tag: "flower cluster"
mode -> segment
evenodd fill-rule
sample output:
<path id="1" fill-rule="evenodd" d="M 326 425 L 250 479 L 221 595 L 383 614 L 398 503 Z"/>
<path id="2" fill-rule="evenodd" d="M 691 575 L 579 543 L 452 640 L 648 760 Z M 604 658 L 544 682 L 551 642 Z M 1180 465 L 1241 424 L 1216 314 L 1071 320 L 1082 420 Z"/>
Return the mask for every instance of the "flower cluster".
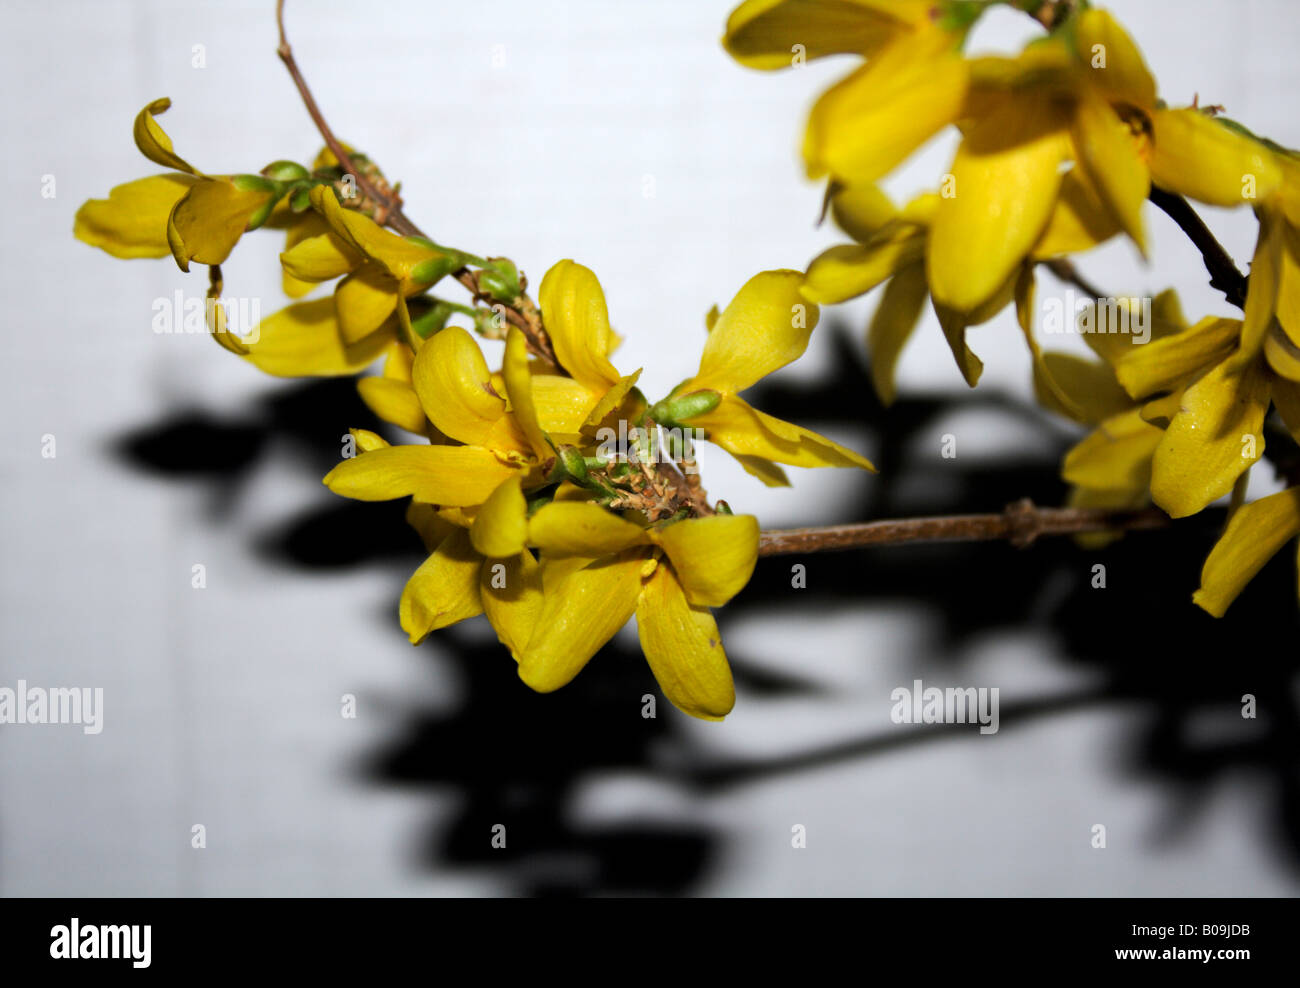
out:
<path id="1" fill-rule="evenodd" d="M 1265 451 L 1265 421 L 1276 411 L 1281 439 L 1300 439 L 1300 156 L 1219 115 L 1216 108 L 1170 107 L 1162 99 L 1137 45 L 1109 13 L 1082 0 L 1005 0 L 1042 20 L 1048 32 L 1014 55 L 969 56 L 963 52 L 972 25 L 999 0 L 857 0 L 850 4 L 747 0 L 729 18 L 723 44 L 740 63 L 768 71 L 835 53 L 857 55 L 863 63 L 818 98 L 807 123 L 802 152 L 809 177 L 827 179 L 828 210 L 854 243 L 832 247 L 811 261 L 802 293 L 819 304 L 840 303 L 886 285 L 866 335 L 875 385 L 886 404 L 895 397 L 894 368 L 928 300 L 964 379 L 974 387 L 983 365 L 966 343 L 967 328 L 987 322 L 1012 304 L 1033 359 L 1035 391 L 1045 406 L 1095 427 L 1062 464 L 1076 505 L 1130 507 L 1152 501 L 1174 518 L 1195 514 L 1236 489 Z M 1257 244 L 1239 319 L 1210 315 L 1189 326 L 1171 291 L 1151 301 L 1151 335 L 1081 333 L 1100 360 L 1044 351 L 1035 338 L 1035 272 L 1040 265 L 1072 271 L 1065 259 L 1122 235 L 1147 254 L 1144 202 L 1157 195 L 1184 197 L 1218 207 L 1250 207 L 1260 220 Z M 1300 532 L 1300 488 L 1239 507 L 1204 568 L 1196 603 L 1219 616 L 1273 553 Z M 941 186 L 898 209 L 875 184 L 949 125 L 960 130 L 960 144 Z M 1107 300 L 1097 299 L 1080 318 L 1096 319 Z M 1119 316 L 1129 300 L 1108 300 Z"/>

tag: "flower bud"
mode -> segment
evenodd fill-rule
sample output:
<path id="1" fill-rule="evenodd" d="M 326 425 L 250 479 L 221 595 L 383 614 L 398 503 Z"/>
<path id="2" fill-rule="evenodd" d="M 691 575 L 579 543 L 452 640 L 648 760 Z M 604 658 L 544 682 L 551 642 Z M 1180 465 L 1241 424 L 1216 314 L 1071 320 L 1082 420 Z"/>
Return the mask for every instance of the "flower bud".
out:
<path id="1" fill-rule="evenodd" d="M 518 269 L 513 262 L 506 258 L 489 259 L 479 272 L 478 281 L 481 292 L 499 301 L 514 302 L 521 294 Z"/>
<path id="2" fill-rule="evenodd" d="M 707 389 L 701 389 L 662 400 L 649 409 L 648 416 L 658 423 L 669 426 L 678 425 L 694 417 L 705 414 L 717 408 L 721 400 L 720 392 Z"/>
<path id="3" fill-rule="evenodd" d="M 278 160 L 266 166 L 261 173 L 265 178 L 278 182 L 292 182 L 309 178 L 309 172 L 303 165 L 287 160 Z"/>

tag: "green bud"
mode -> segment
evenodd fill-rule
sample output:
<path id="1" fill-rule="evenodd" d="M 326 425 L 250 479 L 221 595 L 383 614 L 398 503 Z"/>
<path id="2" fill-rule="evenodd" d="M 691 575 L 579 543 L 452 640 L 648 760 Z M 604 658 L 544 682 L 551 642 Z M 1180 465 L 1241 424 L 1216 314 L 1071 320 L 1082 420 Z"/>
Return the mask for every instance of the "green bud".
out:
<path id="1" fill-rule="evenodd" d="M 478 281 L 480 289 L 489 296 L 500 301 L 513 302 L 521 295 L 518 269 L 513 262 L 505 258 L 489 259 L 480 271 Z"/>
<path id="2" fill-rule="evenodd" d="M 565 445 L 558 448 L 559 458 L 569 478 L 581 486 L 587 486 L 590 480 L 586 459 L 578 448 Z"/>
<path id="3" fill-rule="evenodd" d="M 270 216 L 279 197 L 271 196 L 250 215 L 246 228 L 248 230 L 253 230 L 258 228 L 265 223 Z"/>
<path id="4" fill-rule="evenodd" d="M 716 513 L 722 515 L 732 515 L 733 511 L 727 501 L 723 500 L 716 501 L 715 507 Z"/>
<path id="5" fill-rule="evenodd" d="M 417 283 L 428 285 L 434 284 L 446 275 L 462 266 L 459 254 L 453 251 L 447 251 L 441 248 L 434 247 L 430 248 L 439 251 L 437 255 L 415 265 L 411 270 L 411 279 Z"/>
<path id="6" fill-rule="evenodd" d="M 297 188 L 290 194 L 289 203 L 291 211 L 296 214 L 300 214 L 311 208 L 310 191 L 311 186 L 304 185 Z"/>
<path id="7" fill-rule="evenodd" d="M 244 191 L 249 190 L 266 192 L 268 194 L 273 194 L 277 191 L 275 182 L 258 175 L 242 174 L 230 176 L 230 182 L 235 188 Z"/>
<path id="8" fill-rule="evenodd" d="M 454 310 L 449 303 L 437 300 L 418 316 L 412 311 L 411 325 L 412 331 L 423 340 L 446 327 L 448 321 Z M 410 299 L 407 306 L 412 309 L 423 306 L 416 306 L 417 299 Z M 431 301 L 426 299 L 418 299 L 422 304 Z"/>
<path id="9" fill-rule="evenodd" d="M 701 389 L 665 399 L 655 404 L 647 413 L 655 422 L 670 426 L 677 425 L 697 416 L 705 414 L 717 408 L 721 400 L 720 393 L 707 389 Z"/>
<path id="10" fill-rule="evenodd" d="M 261 173 L 264 177 L 277 182 L 292 182 L 309 178 L 309 172 L 303 165 L 287 160 L 278 160 L 266 166 Z"/>

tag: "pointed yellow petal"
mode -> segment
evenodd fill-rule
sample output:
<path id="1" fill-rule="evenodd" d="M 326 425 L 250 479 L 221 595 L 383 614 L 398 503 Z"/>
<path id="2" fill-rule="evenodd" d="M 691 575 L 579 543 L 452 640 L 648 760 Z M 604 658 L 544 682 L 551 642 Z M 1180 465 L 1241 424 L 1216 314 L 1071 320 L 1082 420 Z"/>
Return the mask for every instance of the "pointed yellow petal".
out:
<path id="1" fill-rule="evenodd" d="M 576 556 L 597 557 L 615 554 L 633 546 L 649 544 L 650 538 L 641 527 L 594 503 L 579 501 L 554 501 L 537 510 L 528 521 L 528 541 L 549 556 Z"/>
<path id="2" fill-rule="evenodd" d="M 1053 211 L 1061 184 L 1059 167 L 1068 152 L 1064 113 L 1058 103 L 1029 94 L 1002 102 L 973 127 L 962 142 L 952 168 L 955 195 L 941 200 L 927 243 L 927 269 L 934 300 L 957 311 L 971 311 L 996 293 L 1040 238 Z"/>
<path id="3" fill-rule="evenodd" d="M 507 336 L 502 372 L 511 414 L 538 456 L 544 461 L 555 454 L 541 426 L 533 393 L 533 380 L 528 358 L 526 344 L 522 331 L 515 327 L 511 327 Z"/>
<path id="4" fill-rule="evenodd" d="M 1231 490 L 1238 477 L 1259 459 L 1264 450 L 1263 422 L 1269 401 L 1267 374 L 1256 362 L 1238 373 L 1224 361 L 1187 389 L 1182 399 L 1180 412 L 1172 419 L 1154 457 L 1151 491 L 1154 502 L 1175 518 L 1194 514 Z"/>
<path id="5" fill-rule="evenodd" d="M 1043 352 L 1042 366 L 1056 388 L 1050 389 L 1035 377 L 1035 394 L 1041 404 L 1063 415 L 1088 424 L 1095 424 L 1119 414 L 1132 406 L 1129 397 L 1116 380 L 1112 371 L 1102 363 L 1063 353 Z M 1054 391 L 1064 392 L 1069 398 L 1068 404 L 1056 401 Z"/>
<path id="6" fill-rule="evenodd" d="M 1300 383 L 1288 380 L 1273 381 L 1271 396 L 1283 423 L 1296 441 L 1300 444 Z"/>
<path id="7" fill-rule="evenodd" d="M 1229 128 L 1197 108 L 1155 110 L 1152 115 L 1153 135 L 1149 164 L 1152 182 L 1161 188 L 1210 204 L 1225 207 L 1256 204 L 1268 199 L 1279 185 L 1281 173 L 1270 151 L 1263 145 Z"/>
<path id="8" fill-rule="evenodd" d="M 201 179 L 176 203 L 169 216 L 166 231 L 173 255 L 181 269 L 187 271 L 190 261 L 211 265 L 223 264 L 244 232 L 254 212 L 267 201 L 269 193 L 261 189 L 237 188 L 229 179 Z"/>
<path id="9" fill-rule="evenodd" d="M 870 370 L 876 392 L 885 406 L 891 405 L 896 397 L 895 371 L 902 350 L 914 331 L 928 296 L 928 288 L 923 264 L 917 263 L 903 268 L 890 280 L 868 327 L 866 343 L 870 359 Z"/>
<path id="10" fill-rule="evenodd" d="M 780 466 L 759 456 L 740 455 L 732 454 L 734 458 L 748 474 L 760 480 L 767 487 L 787 487 L 791 486 L 788 476 Z"/>
<path id="11" fill-rule="evenodd" d="M 531 390 L 539 424 L 543 431 L 550 434 L 574 434 L 581 430 L 598 403 L 598 397 L 574 379 L 551 374 L 536 374 L 532 375 Z"/>
<path id="12" fill-rule="evenodd" d="M 405 514 L 405 520 L 419 535 L 429 553 L 434 552 L 444 539 L 457 530 L 458 526 L 438 514 L 438 510 L 435 506 L 412 501 L 408 504 Z"/>
<path id="13" fill-rule="evenodd" d="M 924 17 L 928 3 L 924 0 L 855 0 L 745 0 L 730 15 L 722 42 L 725 49 L 740 63 L 751 68 L 769 70 L 790 67 L 799 57 L 799 62 L 837 53 L 872 54 Z"/>
<path id="14" fill-rule="evenodd" d="M 1237 596 L 1277 551 L 1300 532 L 1300 487 L 1294 487 L 1239 507 L 1233 514 L 1222 536 L 1213 548 L 1203 568 L 1200 587 L 1193 596 L 1193 601 L 1215 617 L 1222 617 Z"/>
<path id="15" fill-rule="evenodd" d="M 932 298 L 932 306 L 938 319 L 942 331 L 964 380 L 971 388 L 976 386 L 982 373 L 983 367 L 982 361 L 968 346 L 965 333 L 971 324 L 969 317 L 947 306 L 941 304 Z"/>
<path id="16" fill-rule="evenodd" d="M 417 500 L 441 505 L 462 506 L 482 504 L 497 487 L 515 472 L 512 468 L 500 462 L 490 451 L 475 447 L 429 446 L 410 445 L 376 450 L 340 463 L 324 479 L 324 483 L 337 494 L 364 501 L 379 501 L 411 496 Z"/>
<path id="17" fill-rule="evenodd" d="M 140 151 L 148 158 L 159 165 L 195 175 L 201 174 L 187 162 L 175 154 L 171 140 L 154 118 L 167 110 L 171 104 L 170 98 L 162 98 L 152 102 L 142 109 L 135 119 L 133 129 L 135 142 Z"/>
<path id="18" fill-rule="evenodd" d="M 612 344 L 612 334 L 603 290 L 592 271 L 570 260 L 562 260 L 553 266 L 544 276 L 539 292 L 539 299 L 547 330 L 557 357 L 564 369 L 590 390 L 600 392 L 618 382 L 621 376 L 608 359 Z"/>
<path id="19" fill-rule="evenodd" d="M 446 538 L 416 571 L 404 588 L 399 605 L 400 624 L 413 644 L 419 644 L 429 633 L 482 613 L 483 607 L 479 591 L 479 581 L 483 560 L 473 549 L 466 531 L 458 530 Z"/>
<path id="20" fill-rule="evenodd" d="M 636 608 L 639 637 L 647 661 L 665 696 L 679 709 L 692 716 L 707 720 L 721 720 L 732 710 L 735 700 L 733 680 L 715 621 L 707 609 L 689 604 L 671 566 L 660 564 L 645 584 Z"/>
<path id="21" fill-rule="evenodd" d="M 1259 212 L 1259 234 L 1251 267 L 1241 333 L 1240 349 L 1234 360 L 1239 367 L 1258 356 L 1276 312 L 1283 248 L 1282 233 L 1285 223 L 1284 218 L 1267 209 Z"/>
<path id="22" fill-rule="evenodd" d="M 713 411 L 692 418 L 682 424 L 705 429 L 709 440 L 737 457 L 755 457 L 772 462 L 802 467 L 853 467 L 875 471 L 866 458 L 812 431 L 761 412 L 735 396 L 727 396 Z"/>
<path id="23" fill-rule="evenodd" d="M 491 385 L 491 373 L 479 346 L 471 334 L 461 327 L 451 326 L 431 336 L 420 348 L 412 368 L 412 382 L 428 419 L 447 436 L 470 445 L 484 445 L 487 437 L 506 410 L 506 404 Z"/>
<path id="24" fill-rule="evenodd" d="M 470 537 L 475 549 L 482 555 L 489 558 L 497 558 L 513 556 L 523 552 L 529 529 L 527 514 L 527 505 L 521 487 L 521 477 L 513 476 L 501 484 L 481 506 L 470 529 Z"/>
<path id="25" fill-rule="evenodd" d="M 325 298 L 290 305 L 261 321 L 255 331 L 256 342 L 247 344 L 245 358 L 266 373 L 286 377 L 351 375 L 361 371 L 375 361 L 392 340 L 387 334 L 377 333 L 349 347 L 342 343 L 332 299 Z"/>
<path id="26" fill-rule="evenodd" d="M 1274 323 L 1272 330 L 1266 338 L 1263 349 L 1266 360 L 1274 372 L 1290 382 L 1300 382 L 1300 347 L 1284 334 L 1278 324 Z"/>
<path id="27" fill-rule="evenodd" d="M 1170 391 L 1187 384 L 1212 366 L 1220 363 L 1235 349 L 1241 332 L 1241 321 L 1211 316 L 1203 319 L 1194 326 L 1180 333 L 1141 345 L 1131 346 L 1115 364 L 1115 373 L 1119 381 L 1133 398 L 1143 398 L 1164 391 Z"/>
<path id="28" fill-rule="evenodd" d="M 345 241 L 358 253 L 371 260 L 390 278 L 397 282 L 409 282 L 416 267 L 429 260 L 440 257 L 445 252 L 419 244 L 386 230 L 369 217 L 355 210 L 345 209 L 339 202 L 334 190 L 327 186 L 316 186 L 310 192 L 311 201 L 318 213 L 323 216 L 332 231 Z"/>
<path id="29" fill-rule="evenodd" d="M 168 174 L 148 177 L 116 186 L 110 190 L 108 199 L 89 199 L 78 209 L 74 223 L 74 233 L 77 238 L 118 258 L 156 258 L 166 256 L 171 252 L 166 235 L 168 217 L 175 205 L 198 180 L 188 175 Z"/>
<path id="30" fill-rule="evenodd" d="M 860 242 L 867 242 L 887 223 L 899 214 L 891 200 L 875 183 L 861 182 L 835 188 L 830 195 L 830 212 L 836 224 L 850 236 Z"/>
<path id="31" fill-rule="evenodd" d="M 1278 282 L 1276 302 L 1276 315 L 1281 328 L 1292 344 L 1300 348 L 1300 232 L 1287 221 L 1278 223 L 1280 242 L 1277 247 L 1278 273 Z"/>
<path id="32" fill-rule="evenodd" d="M 819 307 L 806 301 L 800 293 L 803 275 L 796 270 L 764 271 L 749 279 L 720 315 L 706 341 L 698 372 L 694 379 L 693 389 L 712 389 L 724 394 L 734 394 L 744 390 L 768 374 L 795 360 L 805 351 L 811 334 L 819 319 Z"/>
<path id="33" fill-rule="evenodd" d="M 341 333 L 345 342 L 352 343 L 370 335 L 397 311 L 397 284 L 376 265 L 365 264 L 339 282 L 334 293 Z"/>
<path id="34" fill-rule="evenodd" d="M 1144 421 L 1138 409 L 1133 409 L 1106 420 L 1068 453 L 1062 465 L 1062 477 L 1069 483 L 1093 490 L 1114 491 L 1145 491 L 1150 481 L 1152 457 L 1163 436 L 1162 430 Z"/>
<path id="35" fill-rule="evenodd" d="M 1080 13 L 1074 37 L 1075 49 L 1086 68 L 1089 82 L 1113 100 L 1130 104 L 1145 111 L 1153 110 L 1156 100 L 1156 84 L 1135 42 L 1105 9 L 1092 8 Z"/>
<path id="36" fill-rule="evenodd" d="M 803 296 L 813 303 L 834 304 L 865 294 L 902 269 L 923 259 L 926 239 L 924 228 L 899 220 L 888 224 L 866 244 L 841 245 L 829 248 L 810 263 L 802 289 Z"/>
<path id="37" fill-rule="evenodd" d="M 641 573 L 645 550 L 633 549 L 606 560 L 602 560 L 568 575 L 554 587 L 546 590 L 533 635 L 518 657 L 520 678 L 534 690 L 545 693 L 556 690 L 571 681 L 597 651 L 612 638 L 634 613 L 641 588 Z"/>
<path id="38" fill-rule="evenodd" d="M 526 550 L 508 558 L 488 560 L 483 565 L 480 586 L 480 593 L 484 610 L 501 643 L 507 647 L 516 661 L 537 627 L 543 601 L 540 566 L 532 554 Z"/>
<path id="39" fill-rule="evenodd" d="M 1146 165 L 1142 160 L 1133 134 L 1106 100 L 1098 95 L 1085 91 L 1077 103 L 1072 130 L 1072 136 L 1078 163 L 1085 171 L 1115 220 L 1146 255 L 1146 242 L 1142 208 L 1150 190 L 1150 178 Z"/>
<path id="40" fill-rule="evenodd" d="M 358 392 L 364 403 L 380 419 L 417 435 L 424 435 L 429 425 L 417 395 L 409 384 L 385 377 L 372 377 L 360 378 L 357 383 Z"/>
<path id="41" fill-rule="evenodd" d="M 1066 416 L 1078 421 L 1087 421 L 1087 411 L 1075 403 L 1069 392 L 1056 381 L 1051 364 L 1047 364 L 1034 332 L 1034 301 L 1036 289 L 1033 264 L 1023 264 L 1020 269 L 1014 288 L 1017 320 L 1031 355 L 1034 382 L 1036 391 L 1046 392 L 1054 406 L 1063 410 Z"/>
<path id="42" fill-rule="evenodd" d="M 725 604 L 748 583 L 756 564 L 759 540 L 758 520 L 751 515 L 716 515 L 708 517 L 684 520 L 651 530 L 651 536 L 669 557 L 688 600 L 694 606 L 717 607 Z"/>
<path id="43" fill-rule="evenodd" d="M 811 113 L 805 136 L 804 159 L 809 176 L 815 178 L 827 173 L 854 182 L 872 182 L 886 175 L 941 129 L 957 120 L 965 99 L 969 70 L 956 49 L 957 37 L 937 28 L 927 28 L 904 36 L 820 97 Z"/>
<path id="44" fill-rule="evenodd" d="M 329 281 L 349 273 L 361 264 L 362 258 L 351 246 L 331 231 L 300 240 L 279 256 L 285 272 L 300 281 L 313 282 Z"/>
<path id="45" fill-rule="evenodd" d="M 1103 243 L 1121 231 L 1114 212 L 1102 201 L 1097 190 L 1079 166 L 1064 174 L 1059 196 L 1048 225 L 1032 252 L 1033 258 L 1050 258 L 1087 251 Z"/>

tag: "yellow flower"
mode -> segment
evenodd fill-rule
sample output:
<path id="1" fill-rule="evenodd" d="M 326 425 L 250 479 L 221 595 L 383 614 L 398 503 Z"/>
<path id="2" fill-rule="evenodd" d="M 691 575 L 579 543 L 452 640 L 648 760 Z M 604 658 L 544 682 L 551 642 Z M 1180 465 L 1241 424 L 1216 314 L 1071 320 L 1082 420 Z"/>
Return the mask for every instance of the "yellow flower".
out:
<path id="1" fill-rule="evenodd" d="M 917 31 L 931 20 L 934 0 L 746 0 L 730 14 L 722 42 L 727 51 L 740 63 L 755 69 L 779 69 L 830 54 L 848 53 L 871 56 L 908 34 Z"/>
<path id="2" fill-rule="evenodd" d="M 1250 581 L 1277 552 L 1300 533 L 1300 487 L 1293 487 L 1238 508 L 1233 514 L 1223 534 L 1210 553 L 1203 568 L 1200 587 L 1193 595 L 1193 601 L 1215 617 L 1222 617 L 1232 603 Z M 1300 552 L 1296 564 L 1300 570 Z"/>

